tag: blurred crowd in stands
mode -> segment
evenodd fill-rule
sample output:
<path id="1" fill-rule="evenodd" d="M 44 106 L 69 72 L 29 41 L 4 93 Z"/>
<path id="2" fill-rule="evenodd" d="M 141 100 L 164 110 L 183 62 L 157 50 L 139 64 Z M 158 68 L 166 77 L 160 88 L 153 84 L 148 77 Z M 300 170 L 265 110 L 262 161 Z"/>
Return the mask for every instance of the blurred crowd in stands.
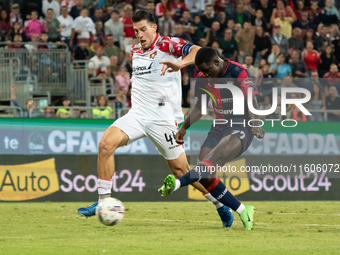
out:
<path id="1" fill-rule="evenodd" d="M 133 44 L 137 43 L 134 33 L 131 17 L 139 10 L 146 10 L 154 14 L 158 25 L 158 32 L 163 36 L 173 36 L 201 46 L 210 46 L 217 50 L 223 58 L 235 61 L 247 67 L 259 90 L 259 100 L 261 109 L 269 109 L 271 105 L 273 87 L 304 87 L 311 91 L 312 97 L 306 108 L 317 110 L 340 110 L 340 80 L 339 63 L 340 59 L 339 0 L 160 0 L 129 0 L 125 1 L 109 0 L 0 0 L 0 38 L 6 48 L 27 48 L 29 44 L 21 45 L 14 43 L 23 42 L 50 42 L 51 46 L 40 46 L 46 48 L 68 47 L 71 52 L 72 61 L 89 60 L 88 71 L 90 77 L 111 77 L 114 81 L 114 94 L 125 95 L 127 99 L 125 107 L 131 106 L 129 98 L 131 89 L 132 60 L 130 53 Z M 190 108 L 190 78 L 197 77 L 197 71 L 193 65 L 182 70 L 182 108 Z M 112 110 L 107 104 L 108 99 L 104 94 L 95 100 L 101 109 L 92 114 L 100 118 L 112 118 Z M 298 121 L 324 121 L 322 113 L 315 113 L 307 118 L 300 112 L 293 112 L 293 117 Z M 328 113 L 328 121 L 340 121 L 340 112 Z M 69 113 L 57 110 L 54 115 L 60 117 L 70 117 Z M 61 100 L 65 110 L 72 103 L 66 97 Z M 291 98 L 301 96 L 292 93 Z M 87 117 L 79 112 L 77 116 Z M 82 69 L 82 64 L 75 63 Z M 293 105 L 291 110 L 296 110 Z"/>

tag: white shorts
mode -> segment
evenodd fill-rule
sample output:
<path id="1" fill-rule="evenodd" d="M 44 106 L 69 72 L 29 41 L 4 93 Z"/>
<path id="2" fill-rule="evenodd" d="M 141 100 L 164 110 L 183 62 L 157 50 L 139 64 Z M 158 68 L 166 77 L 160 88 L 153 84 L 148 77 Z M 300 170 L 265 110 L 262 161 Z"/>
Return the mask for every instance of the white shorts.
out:
<path id="1" fill-rule="evenodd" d="M 183 146 L 176 143 L 175 138 L 178 128 L 176 121 L 164 120 L 148 120 L 139 118 L 135 115 L 131 113 L 128 113 L 116 121 L 111 125 L 117 127 L 127 134 L 129 138 L 128 144 L 129 144 L 141 138 L 146 137 L 150 138 L 151 140 L 156 146 L 161 155 L 167 160 L 172 160 L 177 159 L 184 150 Z"/>

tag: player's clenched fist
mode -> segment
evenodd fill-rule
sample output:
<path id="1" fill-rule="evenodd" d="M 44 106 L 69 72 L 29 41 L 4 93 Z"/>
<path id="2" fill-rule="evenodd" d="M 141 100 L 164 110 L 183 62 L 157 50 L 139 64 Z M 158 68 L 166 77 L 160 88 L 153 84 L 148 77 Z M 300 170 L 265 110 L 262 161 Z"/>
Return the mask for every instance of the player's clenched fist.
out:
<path id="1" fill-rule="evenodd" d="M 178 144 L 183 144 L 184 142 L 184 140 L 183 140 L 186 133 L 186 130 L 181 128 L 180 128 L 176 134 L 175 139 Z"/>
<path id="2" fill-rule="evenodd" d="M 260 127 L 253 127 L 252 130 L 253 133 L 257 138 L 262 139 L 264 137 L 265 131 Z"/>

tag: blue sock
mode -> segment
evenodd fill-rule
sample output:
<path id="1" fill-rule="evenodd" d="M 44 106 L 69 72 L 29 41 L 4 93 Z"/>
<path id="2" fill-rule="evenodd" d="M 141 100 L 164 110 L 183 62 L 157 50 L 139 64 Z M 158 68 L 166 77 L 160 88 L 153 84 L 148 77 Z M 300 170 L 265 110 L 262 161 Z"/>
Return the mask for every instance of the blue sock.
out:
<path id="1" fill-rule="evenodd" d="M 240 201 L 236 199 L 236 197 L 231 194 L 226 187 L 223 182 L 220 181 L 220 179 L 215 177 L 207 189 L 213 197 L 214 197 L 223 204 L 229 207 L 235 211 L 240 207 L 241 203 Z"/>
<path id="2" fill-rule="evenodd" d="M 206 178 L 210 175 L 211 171 L 210 170 L 214 169 L 214 168 L 213 164 L 209 161 L 208 160 L 204 160 L 200 162 L 200 163 L 187 173 L 179 178 L 178 178 L 181 184 L 181 187 L 186 186 L 187 186 L 193 183 L 201 180 Z"/>

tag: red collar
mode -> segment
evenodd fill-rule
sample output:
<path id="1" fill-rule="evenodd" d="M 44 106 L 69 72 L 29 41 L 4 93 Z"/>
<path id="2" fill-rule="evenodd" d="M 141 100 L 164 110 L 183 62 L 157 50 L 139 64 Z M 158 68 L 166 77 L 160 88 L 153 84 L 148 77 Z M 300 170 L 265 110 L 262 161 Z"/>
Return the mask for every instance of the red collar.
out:
<path id="1" fill-rule="evenodd" d="M 223 76 L 227 73 L 230 61 L 226 59 L 224 61 L 228 63 L 226 68 L 223 74 Z"/>
<path id="2" fill-rule="evenodd" d="M 154 49 L 155 45 L 160 37 L 160 34 L 158 33 L 157 32 L 155 40 L 153 42 L 149 48 L 146 52 L 150 51 Z"/>

